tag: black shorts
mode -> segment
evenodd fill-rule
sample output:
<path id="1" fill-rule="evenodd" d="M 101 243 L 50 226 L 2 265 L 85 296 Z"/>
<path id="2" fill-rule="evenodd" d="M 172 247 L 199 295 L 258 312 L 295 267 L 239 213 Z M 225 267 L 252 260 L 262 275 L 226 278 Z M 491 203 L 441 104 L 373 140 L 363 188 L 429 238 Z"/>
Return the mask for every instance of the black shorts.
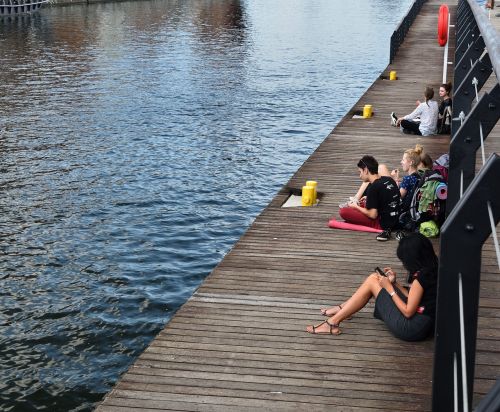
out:
<path id="1" fill-rule="evenodd" d="M 383 320 L 391 332 L 398 338 L 407 341 L 417 341 L 425 339 L 434 332 L 434 322 L 432 318 L 426 315 L 417 313 L 410 318 L 406 318 L 397 307 L 386 289 L 382 288 L 375 301 L 375 306 L 374 317 Z M 406 296 L 397 288 L 395 288 L 396 293 L 405 303 L 407 300 Z"/>

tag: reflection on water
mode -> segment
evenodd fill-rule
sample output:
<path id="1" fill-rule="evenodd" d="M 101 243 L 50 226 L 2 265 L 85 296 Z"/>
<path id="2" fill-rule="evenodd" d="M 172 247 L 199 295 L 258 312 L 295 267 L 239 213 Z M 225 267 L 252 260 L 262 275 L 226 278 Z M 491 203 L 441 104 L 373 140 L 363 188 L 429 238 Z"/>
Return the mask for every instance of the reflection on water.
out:
<path id="1" fill-rule="evenodd" d="M 347 2 L 292 0 L 264 1 L 155 0 L 52 8 L 35 15 L 0 21 L 0 131 L 0 208 L 0 309 L 0 404 L 2 410 L 90 410 L 217 263 L 259 212 L 387 64 L 389 36 L 411 1 L 362 0 L 355 7 Z"/>

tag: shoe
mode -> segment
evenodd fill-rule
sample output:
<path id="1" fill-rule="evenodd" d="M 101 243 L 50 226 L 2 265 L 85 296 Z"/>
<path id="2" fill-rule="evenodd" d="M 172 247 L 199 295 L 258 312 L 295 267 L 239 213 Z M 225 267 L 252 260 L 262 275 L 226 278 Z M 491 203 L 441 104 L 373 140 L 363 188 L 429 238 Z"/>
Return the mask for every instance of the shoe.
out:
<path id="1" fill-rule="evenodd" d="M 390 230 L 384 230 L 384 231 L 380 233 L 376 236 L 376 240 L 381 241 L 387 241 L 391 238 L 391 234 Z"/>
<path id="2" fill-rule="evenodd" d="M 328 322 L 328 320 L 325 321 L 315 326 L 313 325 L 307 327 L 306 330 L 308 333 L 315 334 L 323 334 L 338 335 L 342 334 L 339 328 L 339 323 L 336 324 Z M 327 324 L 329 326 L 329 330 L 325 331 L 317 331 L 316 329 L 323 325 L 323 324 Z M 333 331 L 336 329 L 336 332 Z"/>
<path id="3" fill-rule="evenodd" d="M 401 231 L 398 231 L 397 233 L 396 231 L 395 238 L 399 241 L 406 236 L 405 232 Z"/>
<path id="4" fill-rule="evenodd" d="M 397 122 L 398 118 L 393 111 L 390 115 L 391 119 L 391 125 L 395 127 L 397 126 Z"/>

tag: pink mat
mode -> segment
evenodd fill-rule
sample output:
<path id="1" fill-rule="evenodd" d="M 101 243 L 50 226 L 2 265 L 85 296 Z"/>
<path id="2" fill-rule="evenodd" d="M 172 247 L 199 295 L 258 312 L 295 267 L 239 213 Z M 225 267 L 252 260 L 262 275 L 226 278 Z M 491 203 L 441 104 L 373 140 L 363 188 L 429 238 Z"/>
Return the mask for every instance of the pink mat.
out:
<path id="1" fill-rule="evenodd" d="M 382 231 L 381 229 L 377 229 L 367 226 L 354 224 L 340 221 L 338 221 L 334 218 L 333 218 L 327 223 L 330 228 L 346 230 L 366 232 L 379 233 L 383 232 Z"/>

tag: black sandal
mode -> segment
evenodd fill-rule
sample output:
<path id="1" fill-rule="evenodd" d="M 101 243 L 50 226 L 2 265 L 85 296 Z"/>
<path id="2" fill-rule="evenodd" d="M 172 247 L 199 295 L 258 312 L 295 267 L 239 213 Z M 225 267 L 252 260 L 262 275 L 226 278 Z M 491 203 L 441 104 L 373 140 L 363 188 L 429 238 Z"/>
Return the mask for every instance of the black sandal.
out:
<path id="1" fill-rule="evenodd" d="M 327 312 L 330 308 L 326 308 L 328 309 L 321 309 L 321 314 L 324 316 L 330 317 L 335 315 L 336 314 L 330 315 L 328 315 Z M 342 305 L 340 304 L 338 305 L 334 305 L 333 307 L 337 306 L 339 309 L 340 310 L 335 313 L 341 312 L 339 311 L 342 310 Z"/>
<path id="2" fill-rule="evenodd" d="M 339 328 L 339 324 L 333 324 L 329 322 L 326 320 L 316 326 L 312 325 L 312 332 L 306 329 L 307 332 L 313 334 L 323 334 L 336 335 L 340 335 L 341 333 L 340 329 Z M 325 323 L 329 325 L 330 327 L 329 331 L 327 332 L 317 332 L 316 329 Z M 334 328 L 337 328 L 337 332 L 333 332 Z"/>

